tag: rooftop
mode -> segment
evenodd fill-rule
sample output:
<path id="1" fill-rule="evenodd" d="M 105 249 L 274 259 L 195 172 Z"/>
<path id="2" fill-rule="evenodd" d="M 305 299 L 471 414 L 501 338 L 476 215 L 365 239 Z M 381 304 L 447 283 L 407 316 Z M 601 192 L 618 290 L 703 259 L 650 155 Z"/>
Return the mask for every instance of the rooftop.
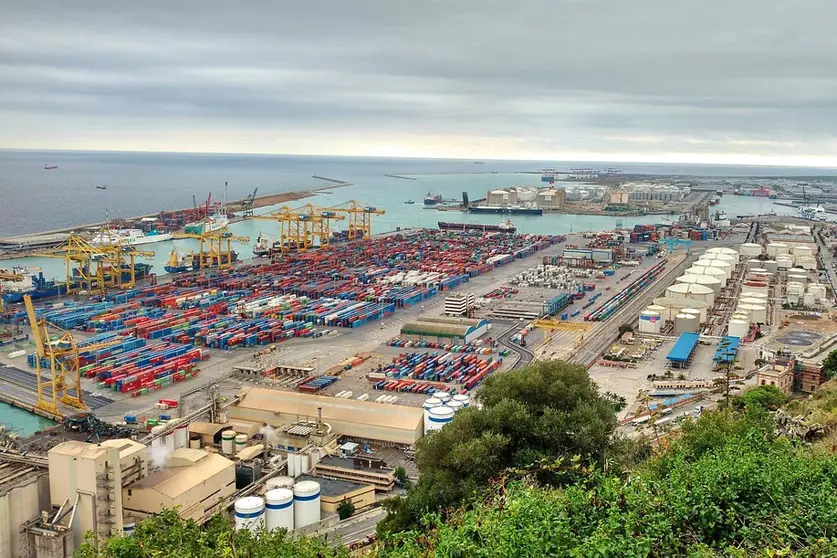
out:
<path id="1" fill-rule="evenodd" d="M 192 466 L 168 466 L 151 474 L 126 488 L 133 489 L 151 489 L 159 492 L 169 498 L 174 499 L 206 481 L 213 476 L 227 468 L 234 466 L 233 462 L 217 454 L 195 449 L 181 448 L 172 453 L 170 457 L 185 450 L 188 454 L 179 454 L 185 459 L 192 461 Z M 198 453 L 203 455 L 198 460 Z"/>
<path id="2" fill-rule="evenodd" d="M 331 479 L 303 475 L 297 478 L 297 482 L 306 481 L 312 481 L 317 482 L 320 486 L 322 496 L 336 498 L 355 491 L 372 485 L 357 483 L 348 481 Z"/>
<path id="3" fill-rule="evenodd" d="M 674 362 L 687 362 L 691 356 L 699 340 L 699 333 L 682 333 L 668 355 L 667 359 Z"/>
<path id="4" fill-rule="evenodd" d="M 145 446 L 129 439 L 113 439 L 103 441 L 98 444 L 94 444 L 80 441 L 68 441 L 58 444 L 49 451 L 50 454 L 62 455 L 94 460 L 107 453 L 107 448 L 113 447 L 119 450 L 120 458 L 125 457 L 133 453 L 146 450 Z"/>
<path id="5" fill-rule="evenodd" d="M 355 464 L 354 458 L 345 458 L 334 456 L 326 456 L 317 464 L 319 465 L 344 468 L 345 469 L 350 469 L 367 472 L 385 474 L 389 473 L 390 469 L 386 468 L 382 469 L 376 469 L 368 467 L 365 467 Z M 366 457 L 364 456 L 355 456 L 358 457 Z"/>

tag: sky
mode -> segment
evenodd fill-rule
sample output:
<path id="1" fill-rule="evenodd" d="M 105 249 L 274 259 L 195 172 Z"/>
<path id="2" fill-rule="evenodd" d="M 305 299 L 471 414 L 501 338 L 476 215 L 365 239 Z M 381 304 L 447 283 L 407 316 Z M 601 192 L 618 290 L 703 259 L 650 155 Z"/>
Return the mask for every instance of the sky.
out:
<path id="1" fill-rule="evenodd" d="M 837 4 L 831 0 L 284 0 L 218 1 L 6 0 L 0 4 L 0 148 L 316 154 L 553 160 L 768 164 L 837 167 L 837 73 L 835 69 Z"/>

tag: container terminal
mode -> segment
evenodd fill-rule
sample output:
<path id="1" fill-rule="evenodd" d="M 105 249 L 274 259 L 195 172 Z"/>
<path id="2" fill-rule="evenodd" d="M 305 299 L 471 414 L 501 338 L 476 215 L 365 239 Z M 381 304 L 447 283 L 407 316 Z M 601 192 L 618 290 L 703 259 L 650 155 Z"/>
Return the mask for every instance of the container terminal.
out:
<path id="1" fill-rule="evenodd" d="M 376 502 L 399 491 L 394 472 L 399 465 L 415 476 L 413 445 L 468 407 L 484 378 L 538 359 L 562 358 L 584 365 L 602 388 L 626 400 L 620 415 L 627 433 L 676 427 L 678 420 L 717 403 L 719 378 L 728 389 L 757 384 L 810 393 L 822 380 L 819 365 L 837 339 L 831 308 L 837 279 L 833 261 L 837 232 L 828 224 L 776 218 L 748 219 L 717 227 L 696 216 L 675 223 L 569 235 L 525 235 L 475 230 L 412 229 L 373 236 L 372 223 L 381 210 L 359 203 L 340 215 L 313 207 L 274 214 L 282 222 L 318 221 L 303 231 L 287 226 L 270 258 L 243 262 L 198 258 L 197 268 L 156 282 L 123 276 L 124 250 L 114 249 L 102 270 L 91 270 L 102 258 L 79 241 L 55 253 L 68 261 L 67 296 L 5 305 L 0 336 L 0 398 L 61 421 L 54 427 L 24 438 L 8 428 L 0 437 L 1 556 L 67 556 L 90 530 L 103 538 L 130 534 L 137 522 L 171 506 L 200 525 L 216 513 L 229 513 L 239 529 L 283 528 L 355 546 L 369 540 L 383 514 Z M 346 238 L 334 238 L 327 223 L 338 215 L 350 221 Z M 341 522 L 335 512 L 344 499 L 353 502 L 357 515 Z"/>

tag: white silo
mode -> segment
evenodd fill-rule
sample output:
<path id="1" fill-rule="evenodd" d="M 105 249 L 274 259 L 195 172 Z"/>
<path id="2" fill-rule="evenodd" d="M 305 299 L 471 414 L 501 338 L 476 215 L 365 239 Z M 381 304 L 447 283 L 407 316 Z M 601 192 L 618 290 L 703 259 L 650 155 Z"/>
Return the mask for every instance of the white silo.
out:
<path id="1" fill-rule="evenodd" d="M 749 331 L 749 322 L 747 321 L 732 319 L 728 325 L 728 330 L 727 335 L 730 336 L 742 338 L 746 337 Z"/>
<path id="2" fill-rule="evenodd" d="M 152 452 L 159 451 L 164 447 L 164 436 L 157 436 L 152 442 L 151 448 Z M 163 426 L 160 425 L 152 427 L 151 432 L 152 435 L 156 435 L 165 428 Z"/>
<path id="3" fill-rule="evenodd" d="M 656 312 L 660 314 L 665 319 L 664 315 L 663 315 L 667 308 L 665 306 L 656 304 L 652 304 L 647 307 L 646 310 L 652 312 Z"/>
<path id="4" fill-rule="evenodd" d="M 702 285 L 694 284 L 681 284 L 672 285 L 666 289 L 666 297 L 685 300 L 696 300 L 704 302 L 710 307 L 714 304 L 714 293 L 713 289 Z"/>
<path id="5" fill-rule="evenodd" d="M 234 430 L 226 430 L 222 432 L 222 444 L 221 442 L 222 453 L 230 455 L 234 452 L 234 444 L 236 433 Z"/>
<path id="6" fill-rule="evenodd" d="M 295 482 L 293 478 L 289 476 L 278 476 L 270 479 L 265 482 L 265 487 L 267 491 L 279 488 L 283 488 L 287 489 L 292 490 L 293 486 Z"/>
<path id="7" fill-rule="evenodd" d="M 775 261 L 776 261 L 778 269 L 789 269 L 793 267 L 793 258 L 789 256 L 778 256 Z"/>
<path id="8" fill-rule="evenodd" d="M 444 404 L 451 400 L 452 398 L 451 394 L 447 392 L 441 391 L 437 392 L 432 395 L 439 400 Z"/>
<path id="9" fill-rule="evenodd" d="M 778 273 L 778 265 L 776 260 L 766 260 L 762 262 L 765 269 L 772 274 Z"/>
<path id="10" fill-rule="evenodd" d="M 247 530 L 254 532 L 264 528 L 265 524 L 265 506 L 264 501 L 261 497 L 253 496 L 248 496 L 236 500 L 234 506 L 235 514 L 235 526 L 236 530 Z"/>
<path id="11" fill-rule="evenodd" d="M 708 266 L 702 266 L 695 264 L 684 272 L 685 274 L 700 275 L 704 275 Z"/>
<path id="12" fill-rule="evenodd" d="M 721 282 L 722 286 L 726 286 L 727 282 L 727 275 L 723 269 L 711 267 L 706 267 L 708 268 L 704 268 L 704 273 L 701 275 L 707 276 L 714 277 L 718 278 Z"/>
<path id="13" fill-rule="evenodd" d="M 716 268 L 723 270 L 726 275 L 727 280 L 731 277 L 733 270 L 731 263 L 726 261 L 720 260 L 713 260 L 709 267 Z"/>
<path id="14" fill-rule="evenodd" d="M 163 443 L 167 453 L 171 453 L 175 449 L 174 438 L 174 432 L 170 432 L 165 434 L 163 438 Z"/>
<path id="15" fill-rule="evenodd" d="M 248 437 L 246 434 L 239 434 L 235 436 L 234 441 L 235 449 L 235 453 L 238 453 L 246 448 Z"/>
<path id="16" fill-rule="evenodd" d="M 697 277 L 696 284 L 706 286 L 712 288 L 715 295 L 719 295 L 723 286 L 723 282 L 719 278 L 714 276 L 703 275 Z"/>
<path id="17" fill-rule="evenodd" d="M 427 410 L 434 407 L 440 406 L 444 403 L 438 398 L 434 397 L 430 397 L 424 401 L 423 406 L 424 409 Z"/>
<path id="18" fill-rule="evenodd" d="M 639 332 L 657 334 L 660 332 L 663 321 L 662 316 L 659 312 L 646 310 L 639 314 Z"/>
<path id="19" fill-rule="evenodd" d="M 729 262 L 733 269 L 737 268 L 739 263 L 739 258 L 736 254 L 735 256 L 726 254 L 717 254 L 714 261 L 724 261 Z"/>
<path id="20" fill-rule="evenodd" d="M 693 284 L 697 283 L 698 275 L 691 275 L 687 274 L 679 277 L 675 279 L 675 283 Z"/>
<path id="21" fill-rule="evenodd" d="M 739 252 L 731 248 L 725 247 L 714 247 L 706 250 L 707 253 L 720 254 L 731 256 L 738 257 Z"/>
<path id="22" fill-rule="evenodd" d="M 756 257 L 762 254 L 762 247 L 760 244 L 750 243 L 741 244 L 741 248 L 740 252 L 745 255 L 751 257 Z"/>
<path id="23" fill-rule="evenodd" d="M 265 493 L 265 506 L 266 510 L 265 514 L 266 530 L 271 531 L 275 529 L 282 528 L 292 532 L 294 528 L 294 494 L 292 490 L 285 488 L 275 488 Z"/>
<path id="24" fill-rule="evenodd" d="M 462 404 L 463 408 L 466 408 L 470 406 L 471 399 L 469 395 L 463 394 L 458 394 L 453 396 L 452 400 L 457 401 Z"/>
<path id="25" fill-rule="evenodd" d="M 700 323 L 704 320 L 701 320 L 701 311 L 697 309 L 693 308 L 686 308 L 682 309 L 681 314 L 686 314 L 695 316 L 698 320 L 699 324 Z"/>
<path id="26" fill-rule="evenodd" d="M 796 259 L 800 257 L 809 257 L 813 256 L 813 250 L 811 247 L 804 245 L 796 245 L 791 248 L 791 253 L 794 257 Z"/>
<path id="27" fill-rule="evenodd" d="M 772 258 L 776 258 L 782 255 L 786 255 L 789 253 L 789 249 L 788 245 L 781 243 L 769 243 L 767 246 L 767 253 L 768 257 Z"/>
<path id="28" fill-rule="evenodd" d="M 743 296 L 738 299 L 738 304 L 755 305 L 765 305 L 766 299 L 759 298 L 755 297 L 743 297 Z"/>
<path id="29" fill-rule="evenodd" d="M 767 314 L 766 307 L 761 305 L 755 304 L 739 304 L 738 309 L 748 311 L 750 315 L 751 322 L 756 323 L 766 323 L 767 319 Z"/>
<path id="30" fill-rule="evenodd" d="M 306 526 L 320 521 L 320 484 L 314 481 L 302 481 L 295 484 L 293 489 L 294 501 L 294 523 L 295 529 L 300 529 Z"/>
<path id="31" fill-rule="evenodd" d="M 463 408 L 463 404 L 459 401 L 453 399 L 447 403 L 447 406 L 452 409 L 453 409 L 455 413 L 459 411 Z"/>
<path id="32" fill-rule="evenodd" d="M 179 422 L 176 427 L 174 431 L 174 448 L 184 448 L 188 446 L 188 423 L 184 422 Z"/>
<path id="33" fill-rule="evenodd" d="M 769 298 L 767 294 L 762 292 L 751 291 L 743 290 L 740 296 L 744 298 L 757 298 L 761 300 L 766 303 Z"/>
<path id="34" fill-rule="evenodd" d="M 439 407 L 436 407 L 429 410 L 428 424 L 428 428 L 426 429 L 426 433 L 432 431 L 441 429 L 445 425 L 451 422 L 454 416 L 454 410 L 446 406 Z"/>
<path id="35" fill-rule="evenodd" d="M 697 317 L 693 315 L 685 314 L 676 314 L 674 321 L 674 333 L 677 335 L 688 332 L 697 332 L 699 325 Z"/>

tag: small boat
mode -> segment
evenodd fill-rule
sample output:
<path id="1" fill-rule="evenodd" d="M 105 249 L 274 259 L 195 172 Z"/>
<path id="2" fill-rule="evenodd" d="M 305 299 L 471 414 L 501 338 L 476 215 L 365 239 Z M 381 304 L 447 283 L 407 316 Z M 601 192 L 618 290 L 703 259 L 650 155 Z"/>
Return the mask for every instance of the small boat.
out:
<path id="1" fill-rule="evenodd" d="M 47 164 L 44 166 L 44 170 L 53 170 L 58 169 L 58 166 L 56 165 L 51 165 Z"/>
<path id="2" fill-rule="evenodd" d="M 441 193 L 432 193 L 428 192 L 424 200 L 424 206 L 432 206 L 437 205 L 441 203 L 443 199 Z"/>
<path id="3" fill-rule="evenodd" d="M 407 205 L 412 205 L 416 203 L 412 200 L 408 200 L 404 202 Z"/>
<path id="4" fill-rule="evenodd" d="M 107 186 L 95 186 L 96 189 L 105 190 L 107 190 Z"/>

